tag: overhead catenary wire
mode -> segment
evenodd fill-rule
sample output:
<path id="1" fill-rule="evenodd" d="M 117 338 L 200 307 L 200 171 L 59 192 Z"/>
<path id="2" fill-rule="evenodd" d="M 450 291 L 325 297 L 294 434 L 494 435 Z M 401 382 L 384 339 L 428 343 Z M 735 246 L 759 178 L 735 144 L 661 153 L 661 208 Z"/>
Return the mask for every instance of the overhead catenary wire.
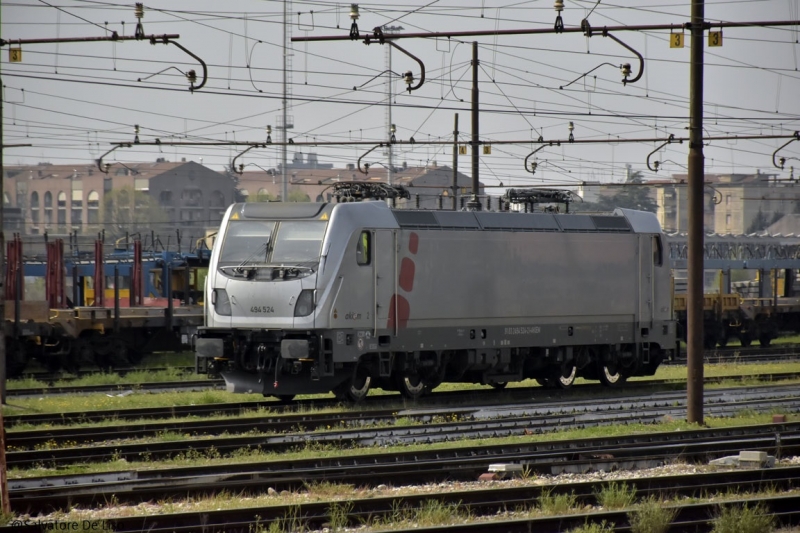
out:
<path id="1" fill-rule="evenodd" d="M 486 102 L 487 107 L 485 111 L 487 113 L 499 115 L 506 114 L 519 116 L 522 120 L 524 115 L 532 111 L 531 106 L 524 98 L 522 99 L 517 98 L 517 95 L 515 90 L 511 88 L 512 86 L 498 80 L 498 85 L 503 91 L 496 90 L 494 91 L 485 91 L 484 94 L 488 97 Z M 599 112 L 590 117 L 586 114 L 578 114 L 579 110 L 585 112 L 585 105 L 584 98 L 576 99 L 575 104 L 572 108 L 566 107 L 559 109 L 557 113 L 547 114 L 547 109 L 538 114 L 539 117 L 544 118 L 549 116 L 554 118 L 572 116 L 582 116 L 586 122 L 585 124 L 581 124 L 581 130 L 591 131 L 594 127 L 588 122 L 590 121 L 599 125 L 595 128 L 599 130 L 605 129 L 605 126 L 598 126 L 604 123 L 604 114 Z M 442 103 L 440 98 L 436 101 L 437 106 L 431 105 L 426 107 L 424 103 L 426 100 L 420 99 L 416 99 L 414 104 L 409 105 L 409 101 L 405 101 L 406 109 L 412 109 L 429 110 L 436 107 L 442 111 L 446 111 L 449 109 L 456 110 L 463 109 L 463 107 L 453 106 L 451 102 Z M 227 20 L 233 20 L 237 18 L 241 21 L 242 17 L 241 13 L 230 12 L 225 10 L 216 10 L 217 17 L 215 18 L 220 21 Z M 489 94 L 496 93 L 498 97 L 504 99 L 506 102 L 506 109 L 491 104 L 488 100 Z M 453 14 L 456 10 L 448 8 L 448 9 L 437 10 L 435 13 L 431 13 L 429 18 L 424 20 L 433 20 L 445 16 L 449 13 Z M 200 10 L 178 10 L 177 13 L 183 13 L 188 17 L 192 17 L 196 15 L 188 13 L 195 13 L 199 16 L 213 13 Z M 241 117 L 245 124 L 242 124 L 243 128 L 235 128 L 237 132 L 240 131 L 255 130 L 262 126 L 255 126 L 251 124 L 246 124 L 248 118 L 244 117 Z M 209 124 L 207 127 L 206 132 L 212 135 L 221 135 L 222 127 Z M 123 7 L 121 4 L 114 4 L 106 2 L 107 3 L 98 3 L 94 4 L 90 3 L 86 3 L 86 5 L 106 5 L 122 11 Z M 487 20 L 490 20 L 492 25 L 496 24 L 493 18 L 512 21 L 515 20 L 509 17 L 493 17 L 494 12 L 493 10 Z M 433 130 L 436 128 L 424 127 L 421 129 L 418 128 L 421 134 L 429 133 L 433 135 L 438 134 Z M 314 130 L 322 133 L 322 135 L 328 135 L 329 131 L 324 131 L 331 128 L 324 128 L 321 130 L 318 128 L 311 127 L 309 128 L 302 128 L 307 131 Z M 770 122 L 778 122 L 777 117 L 767 117 L 759 123 L 766 124 Z M 598 16 L 605 12 L 603 3 L 601 4 L 594 13 L 593 16 Z M 277 10 L 273 10 L 271 14 L 266 12 L 265 17 L 272 16 L 272 24 L 276 21 L 275 17 L 278 13 Z M 471 15 L 474 17 L 479 11 L 472 10 L 465 14 L 470 16 L 463 17 L 465 21 L 469 20 Z M 651 122 L 653 117 L 659 117 L 664 114 L 655 114 L 655 113 L 642 118 Z M 376 6 L 377 12 L 388 13 L 388 10 L 383 9 L 391 6 Z M 217 91 L 214 97 L 218 98 L 227 96 L 224 91 Z M 314 102 L 310 99 L 307 101 L 308 105 L 313 105 L 316 103 L 322 103 L 321 98 Z M 529 10 L 531 12 L 540 12 L 550 11 L 549 6 L 547 9 Z M 398 14 L 402 14 L 410 9 L 394 9 Z M 614 113 L 607 114 L 614 115 L 621 119 L 625 118 L 624 114 Z M 495 66 L 488 61 L 483 61 L 487 68 L 490 66 L 494 67 Z M 302 5 L 311 7 L 315 5 L 315 3 L 301 3 Z M 676 100 L 676 111 L 681 104 L 681 100 Z M 520 109 L 514 110 L 509 99 Z M 348 112 L 343 110 L 340 115 L 343 117 L 347 116 Z M 412 124 L 411 132 L 412 132 L 419 123 L 417 120 L 417 124 Z M 611 128 L 614 124 L 613 120 L 612 121 L 606 122 Z M 680 121 L 679 113 L 675 113 L 675 119 Z M 383 105 L 379 102 L 371 105 L 374 107 Z M 405 102 L 399 102 L 397 107 L 402 107 Z M 221 29 L 221 25 L 211 22 L 216 26 L 218 26 L 217 30 Z M 535 74 L 527 77 L 527 81 L 530 81 Z M 165 13 L 163 13 L 161 19 L 169 16 Z M 416 103 L 423 103 L 423 105 L 418 107 L 417 108 Z M 400 127 L 408 129 L 407 124 Z M 195 125 L 195 118 L 190 118 Z M 228 132 L 231 128 L 229 127 L 224 129 Z M 521 79 L 519 88 L 523 86 Z M 632 113 L 629 115 L 634 118 L 635 114 Z M 610 116 L 606 118 L 614 119 L 614 116 Z M 562 53 L 572 53 L 566 50 Z M 337 104 L 335 98 L 332 103 Z M 209 19 L 214 21 L 214 16 Z M 239 28 L 241 28 L 241 22 L 239 22 Z M 500 51 L 497 57 L 501 57 Z M 376 72 L 376 69 L 372 69 L 372 72 Z M 427 101 L 433 102 L 433 98 Z M 333 9 L 330 5 L 326 7 Z M 460 16 L 466 13 L 459 13 Z M 269 5 L 265 7 L 269 10 Z M 537 126 L 538 126 L 538 122 L 534 122 Z M 629 130 L 634 128 L 625 128 Z M 477 18 L 473 18 L 473 20 L 477 20 Z M 583 105 L 583 109 L 579 108 Z M 298 134 L 302 134 L 302 132 L 298 132 Z M 427 13 L 424 14 L 427 18 Z M 498 48 L 499 50 L 501 45 L 500 44 Z M 685 100 L 682 101 L 685 105 Z M 495 109 L 490 108 L 495 106 Z M 681 20 L 685 20 L 683 17 Z M 329 56 L 332 54 L 326 54 Z M 178 133 L 176 130 L 174 133 Z M 505 92 L 505 97 L 503 94 Z M 547 124 L 546 122 L 542 124 Z"/>

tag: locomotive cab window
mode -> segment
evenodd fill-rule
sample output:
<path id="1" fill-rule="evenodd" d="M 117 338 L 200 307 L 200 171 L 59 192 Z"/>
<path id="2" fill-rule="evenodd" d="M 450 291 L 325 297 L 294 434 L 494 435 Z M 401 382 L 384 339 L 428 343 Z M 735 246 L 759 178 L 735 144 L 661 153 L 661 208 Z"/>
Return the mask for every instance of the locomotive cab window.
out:
<path id="1" fill-rule="evenodd" d="M 655 266 L 662 266 L 663 262 L 663 254 L 662 241 L 660 236 L 657 235 L 653 237 L 653 261 Z"/>
<path id="2" fill-rule="evenodd" d="M 321 245 L 327 225 L 327 221 L 287 221 L 236 220 L 229 222 L 218 262 L 220 267 L 232 266 L 260 266 L 286 264 L 288 265 L 319 262 Z"/>
<path id="3" fill-rule="evenodd" d="M 369 231 L 362 231 L 359 236 L 356 249 L 356 257 L 358 265 L 369 265 L 371 262 L 370 248 L 371 250 L 371 235 Z"/>

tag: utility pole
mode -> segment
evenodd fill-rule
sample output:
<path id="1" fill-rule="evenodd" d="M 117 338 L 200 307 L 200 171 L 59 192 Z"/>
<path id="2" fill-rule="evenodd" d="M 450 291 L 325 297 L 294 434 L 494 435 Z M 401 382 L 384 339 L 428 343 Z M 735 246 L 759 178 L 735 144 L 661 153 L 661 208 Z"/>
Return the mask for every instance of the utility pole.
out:
<path id="1" fill-rule="evenodd" d="M 5 175 L 3 153 L 4 149 L 3 114 L 3 109 L 2 98 L 0 98 L 0 321 L 0 364 L 0 402 L 5 406 L 6 400 L 6 362 L 7 358 L 6 349 L 5 320 L 5 304 L 6 296 L 5 277 L 6 267 L 5 252 L 6 246 L 4 233 L 5 229 L 4 212 L 5 200 L 4 179 Z"/>
<path id="2" fill-rule="evenodd" d="M 704 0 L 693 0 L 691 7 L 690 92 L 690 135 L 688 161 L 688 255 L 687 362 L 687 419 L 689 423 L 703 424 L 703 381 L 704 377 L 703 356 L 703 271 L 704 211 L 703 198 L 704 166 L 703 143 L 703 112 L 704 10 Z"/>
<path id="3" fill-rule="evenodd" d="M 458 133 L 459 135 L 458 127 L 459 117 L 458 113 L 455 113 L 454 122 L 453 155 L 452 159 L 453 163 L 453 168 L 452 187 L 453 209 L 454 211 L 458 209 L 458 184 L 457 180 L 458 172 Z"/>
<path id="4" fill-rule="evenodd" d="M 4 167 L 3 152 L 4 148 L 3 115 L 3 109 L 2 98 L 0 98 L 0 405 L 0 501 L 0 508 L 7 517 L 11 513 L 8 488 L 4 418 L 2 410 L 6 403 L 6 362 L 7 356 L 6 352 L 5 319 L 5 302 L 6 294 L 5 281 L 6 263 L 5 259 L 4 216 L 5 193 L 4 188 Z"/>
<path id="5" fill-rule="evenodd" d="M 288 202 L 287 165 L 287 148 L 286 143 L 288 139 L 287 108 L 288 104 L 287 99 L 287 47 L 288 29 L 289 21 L 287 16 L 288 4 L 290 0 L 284 0 L 283 5 L 284 9 L 283 18 L 283 83 L 282 106 L 282 119 L 279 127 L 282 132 L 281 161 L 282 190 L 281 201 Z"/>
<path id="6" fill-rule="evenodd" d="M 392 127 L 392 61 L 391 46 L 386 46 L 387 62 L 387 120 L 386 127 L 390 137 L 395 133 L 391 131 Z M 393 147 L 391 141 L 387 145 L 388 168 L 387 166 L 387 184 L 392 185 L 393 157 Z M 387 26 L 385 30 L 390 29 Z"/>
<path id="7" fill-rule="evenodd" d="M 472 197 L 467 204 L 468 210 L 481 211 L 481 205 L 478 197 L 479 189 L 479 101 L 478 78 L 478 45 L 477 41 L 473 41 L 472 52 L 472 73 L 473 77 L 472 90 L 471 126 L 472 132 Z"/>
<path id="8" fill-rule="evenodd" d="M 392 118 L 393 77 L 392 64 L 392 46 L 386 46 L 387 73 L 387 80 L 386 97 L 387 101 L 386 112 L 386 129 L 390 139 L 395 133 Z M 393 181 L 393 173 L 394 163 L 393 144 L 390 140 L 386 147 L 385 154 L 388 158 L 387 173 L 387 182 L 390 186 Z M 403 26 L 383 26 L 383 30 L 384 34 L 391 34 L 391 33 L 404 30 Z"/>

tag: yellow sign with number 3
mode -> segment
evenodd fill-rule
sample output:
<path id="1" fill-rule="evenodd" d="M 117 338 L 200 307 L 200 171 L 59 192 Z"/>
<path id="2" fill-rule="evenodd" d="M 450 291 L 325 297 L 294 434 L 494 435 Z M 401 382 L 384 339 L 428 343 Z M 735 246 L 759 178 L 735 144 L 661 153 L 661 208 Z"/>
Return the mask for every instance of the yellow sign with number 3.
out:
<path id="1" fill-rule="evenodd" d="M 684 33 L 671 33 L 669 38 L 670 40 L 670 48 L 684 48 Z"/>
<path id="2" fill-rule="evenodd" d="M 21 62 L 22 60 L 22 49 L 20 48 L 9 48 L 9 62 Z"/>
<path id="3" fill-rule="evenodd" d="M 717 32 L 709 32 L 708 39 L 708 47 L 721 47 L 723 43 L 723 35 L 721 30 Z"/>

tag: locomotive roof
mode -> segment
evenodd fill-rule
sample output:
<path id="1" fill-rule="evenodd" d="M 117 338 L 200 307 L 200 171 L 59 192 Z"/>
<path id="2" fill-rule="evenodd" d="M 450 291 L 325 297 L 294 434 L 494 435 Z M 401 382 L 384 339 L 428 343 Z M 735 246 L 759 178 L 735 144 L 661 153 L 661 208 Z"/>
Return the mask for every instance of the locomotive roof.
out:
<path id="1" fill-rule="evenodd" d="M 481 230 L 490 231 L 601 232 L 624 233 L 661 233 L 660 227 L 653 213 L 618 208 L 613 214 L 565 214 L 476 211 L 415 210 L 390 208 L 384 201 L 368 202 L 324 203 L 296 202 L 288 203 L 272 202 L 233 204 L 231 218 L 257 219 L 262 218 L 279 219 L 330 218 L 335 210 L 345 210 L 366 226 L 392 227 L 393 220 L 400 228 Z"/>

